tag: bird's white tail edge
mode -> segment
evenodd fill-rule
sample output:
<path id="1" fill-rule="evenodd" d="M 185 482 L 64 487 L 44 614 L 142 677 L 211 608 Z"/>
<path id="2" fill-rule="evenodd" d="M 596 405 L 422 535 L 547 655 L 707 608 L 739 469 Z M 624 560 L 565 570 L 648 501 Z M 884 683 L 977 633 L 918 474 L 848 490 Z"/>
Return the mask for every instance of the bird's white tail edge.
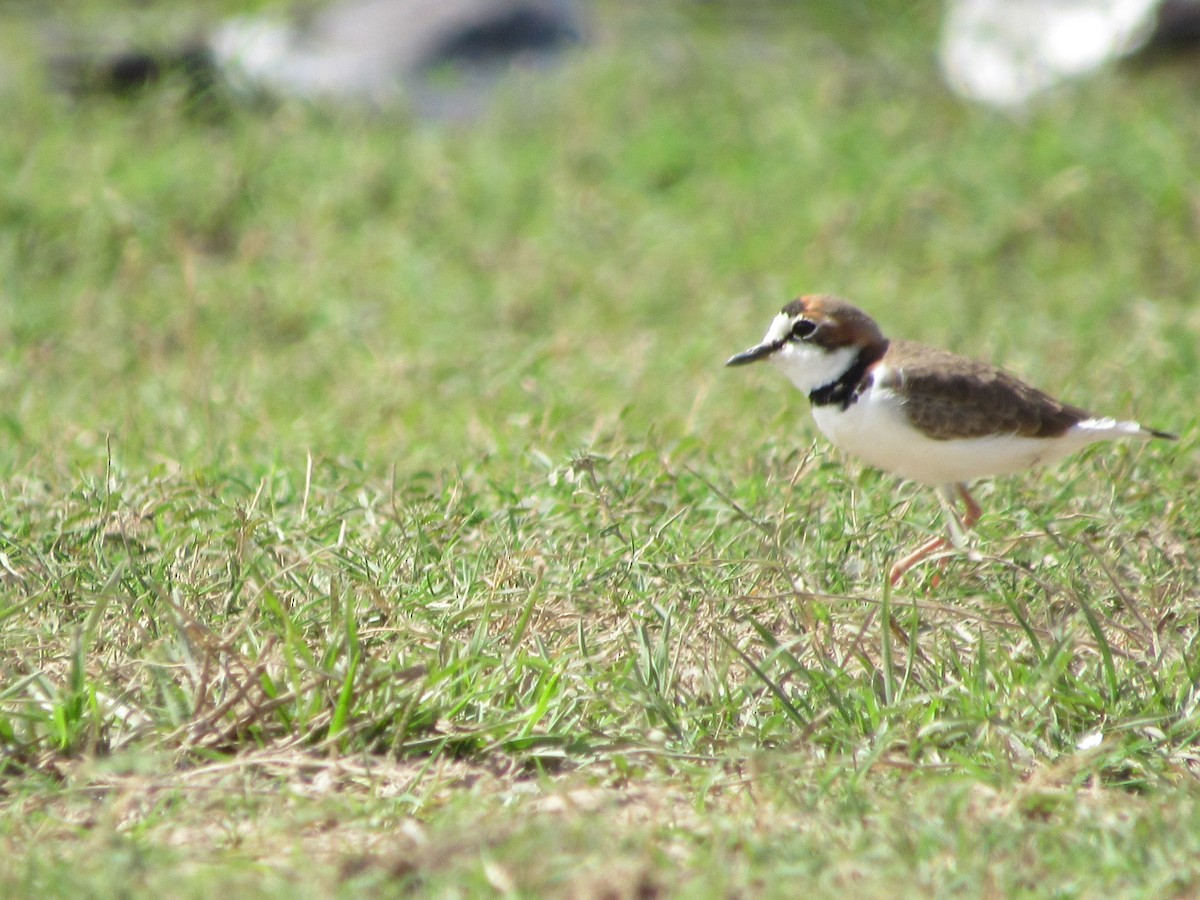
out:
<path id="1" fill-rule="evenodd" d="M 1090 418 L 1078 422 L 1071 430 L 1094 440 L 1100 440 L 1125 437 L 1141 438 L 1145 439 L 1160 438 L 1172 440 L 1176 439 L 1175 435 L 1154 429 L 1148 428 L 1135 421 L 1121 421 L 1110 418 Z"/>

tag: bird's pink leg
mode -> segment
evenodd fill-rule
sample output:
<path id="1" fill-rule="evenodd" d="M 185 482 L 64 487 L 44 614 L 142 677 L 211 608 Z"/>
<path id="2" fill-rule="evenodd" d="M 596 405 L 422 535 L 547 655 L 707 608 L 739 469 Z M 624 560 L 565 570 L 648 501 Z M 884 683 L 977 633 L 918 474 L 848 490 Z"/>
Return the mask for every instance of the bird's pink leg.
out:
<path id="1" fill-rule="evenodd" d="M 978 522 L 982 514 L 982 509 L 963 483 L 954 484 L 955 492 L 961 497 L 965 507 L 964 515 L 957 523 L 952 521 L 950 529 L 955 539 L 953 542 L 945 537 L 938 537 L 930 539 L 893 565 L 889 576 L 890 585 L 894 587 L 908 571 L 920 562 L 937 551 L 960 543 L 961 534 L 955 526 L 960 523 L 962 532 L 971 528 Z M 948 490 L 943 489 L 943 493 L 947 498 L 947 506 L 950 516 L 956 516 Z M 945 560 L 941 560 L 942 565 L 945 566 Z"/>
<path id="2" fill-rule="evenodd" d="M 928 541 L 894 564 L 890 572 L 889 579 L 891 586 L 895 587 L 905 574 L 918 563 L 935 552 L 951 545 L 947 539 L 939 536 Z"/>
<path id="3" fill-rule="evenodd" d="M 964 530 L 969 530 L 977 523 L 982 514 L 982 509 L 970 493 L 966 485 L 962 483 L 955 484 L 957 492 L 964 502 L 965 508 L 965 514 L 962 519 L 962 526 Z"/>

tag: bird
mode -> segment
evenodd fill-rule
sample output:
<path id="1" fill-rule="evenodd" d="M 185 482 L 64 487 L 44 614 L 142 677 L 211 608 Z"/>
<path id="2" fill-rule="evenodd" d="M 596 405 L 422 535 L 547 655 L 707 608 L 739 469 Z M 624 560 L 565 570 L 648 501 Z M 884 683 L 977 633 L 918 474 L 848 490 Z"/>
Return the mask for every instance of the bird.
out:
<path id="1" fill-rule="evenodd" d="M 741 366 L 760 361 L 771 361 L 810 400 L 815 424 L 834 446 L 876 468 L 937 489 L 947 512 L 951 541 L 939 536 L 926 542 L 895 563 L 889 574 L 890 585 L 896 586 L 911 568 L 951 543 L 962 548 L 964 531 L 975 525 L 983 511 L 968 489 L 978 479 L 1010 474 L 1058 459 L 1096 442 L 1119 438 L 1175 440 L 1176 436 L 1135 422 L 1100 416 L 1058 400 L 997 367 L 941 349 L 906 340 L 889 340 L 872 317 L 846 300 L 823 294 L 801 296 L 787 303 L 771 322 L 762 342 L 728 359 L 726 366 Z M 961 518 L 954 507 L 956 494 L 965 507 Z"/>

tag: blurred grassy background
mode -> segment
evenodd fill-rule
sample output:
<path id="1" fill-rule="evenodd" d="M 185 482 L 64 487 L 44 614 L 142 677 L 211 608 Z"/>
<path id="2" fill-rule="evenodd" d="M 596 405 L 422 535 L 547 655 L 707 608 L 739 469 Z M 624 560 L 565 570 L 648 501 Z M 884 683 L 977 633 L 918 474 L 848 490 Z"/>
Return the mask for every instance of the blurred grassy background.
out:
<path id="1" fill-rule="evenodd" d="M 0 500 L 3 589 L 0 610 L 0 740 L 10 757 L 0 884 L 19 892 L 161 888 L 188 862 L 187 891 L 406 890 L 569 892 L 611 881 L 622 889 L 776 892 L 774 878 L 815 890 L 1028 892 L 1196 891 L 1195 817 L 1196 423 L 1200 207 L 1197 66 L 1118 67 L 1064 88 L 1016 118 L 960 104 L 936 76 L 937 3 L 595 5 L 591 46 L 547 81 L 516 81 L 481 121 L 438 125 L 405 114 L 285 103 L 191 107 L 178 82 L 126 99 L 73 100 L 48 90 L 42 61 L 49 32 L 36 3 L 0 6 Z M 889 331 L 1002 363 L 1072 402 L 1182 433 L 1175 447 L 1098 449 L 1060 467 L 988 486 L 981 563 L 954 560 L 937 590 L 918 579 L 901 598 L 904 637 L 878 625 L 888 562 L 938 524 L 932 497 L 844 461 L 815 438 L 804 399 L 773 373 L 722 370 L 791 295 L 824 290 L 852 298 Z M 159 39 L 245 5 L 92 2 L 61 7 L 62 26 Z"/>
<path id="2" fill-rule="evenodd" d="M 578 448 L 617 426 L 704 437 L 735 422 L 750 445 L 775 435 L 793 441 L 804 406 L 764 379 L 730 378 L 718 365 L 728 353 L 753 339 L 781 301 L 800 291 L 839 291 L 875 313 L 888 330 L 992 358 L 1094 406 L 1173 423 L 1188 394 L 1165 387 L 1194 365 L 1195 120 L 1185 109 L 1195 76 L 1185 70 L 1105 73 L 1059 95 L 1021 121 L 962 106 L 943 91 L 932 65 L 938 7 L 793 11 L 778 3 L 740 12 L 723 5 L 678 4 L 646 12 L 602 6 L 595 15 L 598 44 L 549 84 L 515 89 L 484 122 L 443 128 L 392 115 L 302 108 L 234 109 L 214 120 L 186 114 L 178 91 L 82 105 L 42 92 L 36 56 L 26 50 L 5 96 L 3 227 L 7 424 L 18 441 L 5 464 L 17 472 L 36 451 L 96 453 L 96 435 L 113 434 L 121 458 L 135 464 L 158 455 L 186 463 L 268 459 L 289 448 L 428 466 L 448 443 L 470 455 L 501 450 L 517 457 L 532 438 L 553 454 Z M 30 43 L 29 29 L 9 29 L 10 42 Z"/>

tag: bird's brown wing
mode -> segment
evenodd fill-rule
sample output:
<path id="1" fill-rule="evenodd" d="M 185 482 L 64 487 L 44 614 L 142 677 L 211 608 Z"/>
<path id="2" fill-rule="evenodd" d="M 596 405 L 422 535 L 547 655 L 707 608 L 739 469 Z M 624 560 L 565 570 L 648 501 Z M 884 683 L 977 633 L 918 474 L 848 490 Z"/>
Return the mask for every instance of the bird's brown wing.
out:
<path id="1" fill-rule="evenodd" d="M 903 389 L 905 396 L 903 408 L 911 423 L 938 440 L 958 439 L 1001 434 L 1013 434 L 1030 437 L 1056 437 L 1092 414 L 1080 408 L 1065 404 L 992 365 L 966 359 L 946 351 L 909 342 L 895 341 L 890 344 L 887 356 L 888 370 L 882 386 Z"/>

